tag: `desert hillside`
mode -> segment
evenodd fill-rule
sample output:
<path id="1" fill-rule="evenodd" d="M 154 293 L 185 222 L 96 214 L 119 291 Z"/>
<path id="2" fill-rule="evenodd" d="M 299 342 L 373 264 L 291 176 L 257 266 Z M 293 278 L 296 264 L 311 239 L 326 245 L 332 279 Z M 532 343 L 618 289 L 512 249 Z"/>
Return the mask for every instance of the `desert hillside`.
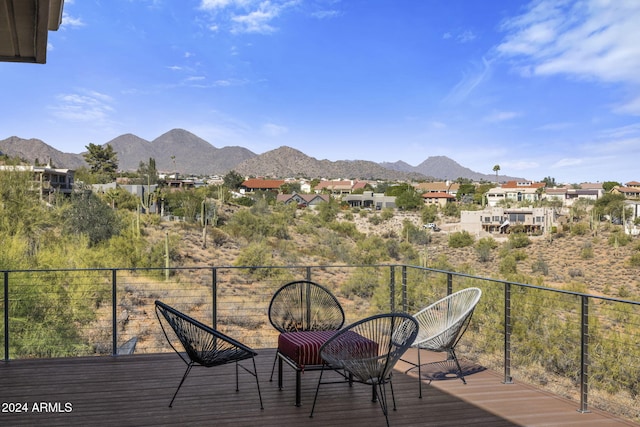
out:
<path id="1" fill-rule="evenodd" d="M 609 242 L 614 226 L 602 223 L 596 232 L 591 232 L 586 235 L 576 235 L 566 232 L 554 237 L 532 236 L 530 246 L 510 251 L 518 251 L 517 271 L 521 274 L 541 279 L 544 286 L 563 288 L 584 285 L 589 293 L 634 299 L 640 294 L 640 269 L 629 264 L 631 256 L 638 252 L 638 238 L 625 245 Z M 427 266 L 431 266 L 438 260 L 445 260 L 457 271 L 463 271 L 483 277 L 500 278 L 499 265 L 504 256 L 507 239 L 504 235 L 491 235 L 499 245 L 491 252 L 489 260 L 481 261 L 474 247 L 452 248 L 448 245 L 449 236 L 457 228 L 455 223 L 442 223 L 442 231 L 431 233 L 431 242 L 416 248 L 427 261 Z M 236 240 L 226 235 L 222 239 L 209 235 L 204 249 L 202 230 L 173 223 L 162 223 L 155 231 L 161 237 L 168 231 L 180 234 L 182 243 L 179 252 L 180 264 L 186 266 L 213 266 L 232 265 L 247 242 Z M 352 221 L 360 232 L 370 235 L 376 234 L 386 239 L 402 240 L 403 221 L 408 220 L 417 225 L 422 225 L 418 213 L 396 213 L 392 218 L 375 225 L 366 216 L 354 215 L 349 220 L 341 219 L 339 221 Z M 290 227 L 290 241 L 300 249 L 299 265 L 313 265 L 326 262 L 313 255 L 313 241 L 297 231 L 295 227 Z"/>

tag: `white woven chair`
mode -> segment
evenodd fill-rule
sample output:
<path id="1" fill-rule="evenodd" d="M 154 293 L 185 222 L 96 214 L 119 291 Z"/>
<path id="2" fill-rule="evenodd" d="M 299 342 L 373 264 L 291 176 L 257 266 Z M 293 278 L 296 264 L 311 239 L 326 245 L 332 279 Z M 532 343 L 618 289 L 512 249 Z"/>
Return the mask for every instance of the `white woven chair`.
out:
<path id="1" fill-rule="evenodd" d="M 422 398 L 422 387 L 420 350 L 427 350 L 437 352 L 447 352 L 449 360 L 454 360 L 458 370 L 458 377 L 466 384 L 463 372 L 455 352 L 455 347 L 466 330 L 468 326 L 475 308 L 481 296 L 481 290 L 477 288 L 466 288 L 439 300 L 416 313 L 414 317 L 419 325 L 418 335 L 411 347 L 418 348 L 418 363 L 413 365 L 418 367 L 418 377 L 420 386 L 419 397 Z"/>

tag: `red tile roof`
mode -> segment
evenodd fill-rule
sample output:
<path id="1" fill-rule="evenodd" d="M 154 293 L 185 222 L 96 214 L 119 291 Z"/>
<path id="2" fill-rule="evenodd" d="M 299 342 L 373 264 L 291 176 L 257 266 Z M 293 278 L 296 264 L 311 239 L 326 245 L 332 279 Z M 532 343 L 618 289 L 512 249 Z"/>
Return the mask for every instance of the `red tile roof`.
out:
<path id="1" fill-rule="evenodd" d="M 278 189 L 286 182 L 283 180 L 279 180 L 257 179 L 253 178 L 245 181 L 242 184 L 243 187 L 253 189 Z"/>

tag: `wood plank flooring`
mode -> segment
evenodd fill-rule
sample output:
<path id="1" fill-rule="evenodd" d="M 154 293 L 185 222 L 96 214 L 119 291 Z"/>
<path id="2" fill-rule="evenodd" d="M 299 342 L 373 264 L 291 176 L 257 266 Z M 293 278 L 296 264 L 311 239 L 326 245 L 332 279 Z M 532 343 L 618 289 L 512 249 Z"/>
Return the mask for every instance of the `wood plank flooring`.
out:
<path id="1" fill-rule="evenodd" d="M 371 401 L 371 388 L 359 384 L 349 387 L 345 384 L 322 385 L 314 417 L 309 417 L 319 373 L 315 371 L 304 372 L 302 379 L 302 407 L 295 407 L 295 373 L 285 366 L 284 376 L 285 388 L 278 391 L 277 380 L 269 382 L 274 353 L 274 349 L 264 349 L 256 359 L 265 410 L 260 409 L 255 378 L 240 369 L 240 392 L 235 392 L 235 371 L 233 365 L 214 368 L 194 368 L 180 391 L 172 408 L 167 407 L 186 367 L 175 353 L 108 357 L 0 361 L 0 426 L 7 426 L 107 426 L 278 426 L 385 426 L 385 419 L 378 404 Z M 467 364 L 464 370 L 469 372 L 466 386 L 458 379 L 441 378 L 423 382 L 423 399 L 418 398 L 418 382 L 414 373 L 403 374 L 410 366 L 400 361 L 393 383 L 398 410 L 389 412 L 389 422 L 394 426 L 639 426 L 602 412 L 578 413 L 579 404 L 522 384 L 503 384 L 498 373 Z M 406 359 L 415 360 L 415 352 L 411 349 L 406 355 Z M 428 355 L 433 360 L 441 359 L 442 355 Z M 22 409 L 26 408 L 26 412 L 18 413 L 16 403 Z M 437 377 L 438 365 L 431 375 Z"/>

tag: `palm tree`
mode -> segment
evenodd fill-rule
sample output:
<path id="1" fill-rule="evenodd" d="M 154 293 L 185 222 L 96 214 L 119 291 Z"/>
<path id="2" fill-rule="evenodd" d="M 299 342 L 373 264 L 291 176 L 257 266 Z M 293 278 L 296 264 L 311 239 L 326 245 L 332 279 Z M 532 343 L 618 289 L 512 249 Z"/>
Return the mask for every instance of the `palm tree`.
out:
<path id="1" fill-rule="evenodd" d="M 497 163 L 493 168 L 493 170 L 496 174 L 496 184 L 498 184 L 498 172 L 500 171 L 500 167 Z"/>

